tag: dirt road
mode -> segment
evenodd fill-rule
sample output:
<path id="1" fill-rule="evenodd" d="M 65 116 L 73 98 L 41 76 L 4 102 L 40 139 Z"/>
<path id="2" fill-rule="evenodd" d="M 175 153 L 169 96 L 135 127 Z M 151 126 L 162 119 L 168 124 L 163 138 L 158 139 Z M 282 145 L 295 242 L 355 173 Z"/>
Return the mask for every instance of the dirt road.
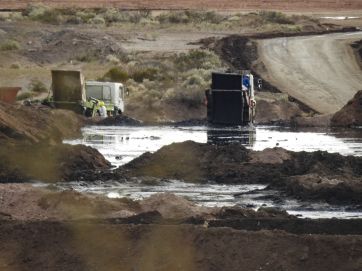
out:
<path id="1" fill-rule="evenodd" d="M 337 34 L 314 36 L 268 39 L 270 40 L 260 40 L 258 46 L 260 56 L 267 70 L 266 78 L 282 91 L 296 98 L 318 112 L 323 113 L 334 113 L 340 109 L 354 96 L 357 91 L 362 89 L 362 72 L 360 67 L 357 62 L 352 49 L 349 44 L 353 41 L 362 39 L 362 31 L 357 33 Z M 264 71 L 260 71 L 262 75 Z"/>

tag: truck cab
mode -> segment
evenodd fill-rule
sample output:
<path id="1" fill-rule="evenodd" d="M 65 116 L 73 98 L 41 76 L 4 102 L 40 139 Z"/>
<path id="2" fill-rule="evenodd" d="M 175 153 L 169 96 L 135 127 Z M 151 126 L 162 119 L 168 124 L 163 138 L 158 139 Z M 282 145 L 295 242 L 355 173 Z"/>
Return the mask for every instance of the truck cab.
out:
<path id="1" fill-rule="evenodd" d="M 122 83 L 107 82 L 91 81 L 85 81 L 85 90 L 86 98 L 87 102 L 86 107 L 88 108 L 92 108 L 92 105 L 88 103 L 92 103 L 95 100 L 104 101 L 107 111 L 108 112 L 114 115 L 121 114 L 124 112 L 124 103 L 125 89 Z"/>

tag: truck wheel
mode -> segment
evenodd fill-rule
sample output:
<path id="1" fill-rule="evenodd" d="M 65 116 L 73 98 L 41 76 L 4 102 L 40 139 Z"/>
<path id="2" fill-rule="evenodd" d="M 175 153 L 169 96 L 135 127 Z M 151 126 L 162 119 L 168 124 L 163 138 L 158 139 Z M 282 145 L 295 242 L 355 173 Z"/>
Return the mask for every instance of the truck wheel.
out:
<path id="1" fill-rule="evenodd" d="M 92 117 L 93 111 L 92 109 L 88 108 L 87 107 L 84 113 L 85 116 L 88 117 Z"/>
<path id="2" fill-rule="evenodd" d="M 122 111 L 121 113 L 121 110 L 116 107 L 115 107 L 113 111 L 113 116 L 116 117 L 117 115 L 121 115 Z"/>

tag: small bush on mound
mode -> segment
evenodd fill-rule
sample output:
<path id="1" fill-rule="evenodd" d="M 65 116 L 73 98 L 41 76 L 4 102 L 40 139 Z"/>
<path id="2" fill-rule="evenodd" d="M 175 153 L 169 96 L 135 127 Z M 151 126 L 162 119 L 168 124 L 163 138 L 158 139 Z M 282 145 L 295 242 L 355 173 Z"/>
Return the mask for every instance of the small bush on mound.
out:
<path id="1" fill-rule="evenodd" d="M 198 107 L 203 103 L 204 97 L 204 92 L 203 90 L 199 88 L 194 87 L 192 88 L 176 89 L 172 88 L 168 89 L 165 94 L 163 98 L 165 102 L 175 103 L 179 103 L 184 105 L 190 108 L 194 108 Z"/>
<path id="2" fill-rule="evenodd" d="M 131 76 L 136 82 L 141 83 L 145 80 L 143 79 L 149 79 L 147 80 L 153 81 L 157 78 L 158 70 L 154 68 L 142 68 L 144 69 L 139 69 L 132 72 Z"/>
<path id="3" fill-rule="evenodd" d="M 25 92 L 18 94 L 16 98 L 17 101 L 23 101 L 21 100 L 31 99 L 33 96 L 34 95 L 30 92 Z"/>
<path id="4" fill-rule="evenodd" d="M 17 41 L 13 40 L 5 40 L 4 42 L 0 43 L 0 50 L 3 51 L 7 51 L 16 50 L 20 49 L 20 45 Z"/>
<path id="5" fill-rule="evenodd" d="M 32 4 L 27 7 L 27 8 L 23 13 L 24 16 L 26 16 L 32 20 L 35 20 L 40 21 L 45 23 L 56 24 L 61 24 L 64 20 L 61 10 L 51 8 L 46 6 L 42 4 Z"/>
<path id="6" fill-rule="evenodd" d="M 102 25 L 106 23 L 105 19 L 101 16 L 99 15 L 97 15 L 89 21 L 92 24 Z"/>
<path id="7" fill-rule="evenodd" d="M 118 67 L 113 67 L 115 68 L 111 68 L 100 80 L 104 81 L 117 82 L 125 83 L 129 78 L 128 72 Z"/>
<path id="8" fill-rule="evenodd" d="M 175 66 L 181 71 L 187 71 L 191 69 L 213 69 L 221 66 L 221 64 L 220 60 L 218 56 L 212 52 L 207 50 L 200 50 L 196 49 L 198 50 L 192 50 L 187 53 L 183 53 L 177 56 L 174 61 Z"/>
<path id="9" fill-rule="evenodd" d="M 32 79 L 28 87 L 31 92 L 38 93 L 43 93 L 48 91 L 48 89 L 45 85 L 44 83 L 37 79 Z"/>
<path id="10" fill-rule="evenodd" d="M 203 23 L 218 24 L 222 22 L 225 18 L 221 15 L 216 13 L 217 12 L 209 11 L 205 12 L 201 11 L 173 11 L 169 12 L 163 13 L 156 17 L 157 20 L 162 24 L 168 23 L 171 24 L 185 24 L 192 23 L 194 24 Z"/>
<path id="11" fill-rule="evenodd" d="M 294 22 L 284 14 L 280 12 L 270 11 L 261 11 L 258 15 L 262 17 L 264 21 L 271 23 L 282 24 L 294 24 Z"/>

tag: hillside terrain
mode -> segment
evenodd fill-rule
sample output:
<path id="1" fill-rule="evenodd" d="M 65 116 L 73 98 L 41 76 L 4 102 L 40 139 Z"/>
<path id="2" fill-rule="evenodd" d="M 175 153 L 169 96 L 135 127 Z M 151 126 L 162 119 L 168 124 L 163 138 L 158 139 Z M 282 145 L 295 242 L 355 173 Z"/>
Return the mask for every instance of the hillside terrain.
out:
<path id="1" fill-rule="evenodd" d="M 70 6 L 85 7 L 102 7 L 106 6 L 113 7 L 118 7 L 126 9 L 154 9 L 158 10 L 167 9 L 205 9 L 206 6 L 208 9 L 227 10 L 250 10 L 261 9 L 284 10 L 301 10 L 305 11 L 316 10 L 341 10 L 339 9 L 349 10 L 362 9 L 362 2 L 359 0 L 344 0 L 346 1 L 332 0 L 307 1 L 301 0 L 290 0 L 286 1 L 278 0 L 271 0 L 267 1 L 261 0 L 246 0 L 242 1 L 236 0 L 226 0 L 220 1 L 210 0 L 194 1 L 184 0 L 174 1 L 160 0 L 156 1 L 140 0 L 135 1 L 115 0 L 100 0 L 96 1 L 92 0 L 80 0 L 76 1 L 66 0 L 45 0 L 43 1 L 38 1 L 54 7 L 66 7 Z M 33 3 L 35 1 L 27 0 L 20 0 L 18 1 L 6 0 L 0 2 L 0 9 L 21 9 L 26 7 L 29 3 Z"/>

